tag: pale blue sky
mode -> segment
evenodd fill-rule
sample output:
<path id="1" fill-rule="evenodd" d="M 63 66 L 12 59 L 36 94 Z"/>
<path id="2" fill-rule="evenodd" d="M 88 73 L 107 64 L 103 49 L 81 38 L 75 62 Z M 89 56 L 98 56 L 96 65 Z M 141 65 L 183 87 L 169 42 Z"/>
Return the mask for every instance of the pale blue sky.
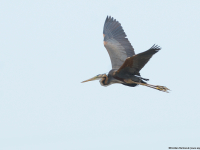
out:
<path id="1" fill-rule="evenodd" d="M 31 1 L 0 1 L 0 39 L 1 43 L 0 62 L 0 149 L 5 150 L 129 150 L 135 149 L 140 150 L 166 150 L 172 146 L 200 146 L 200 114 L 199 81 L 200 73 L 199 69 L 200 59 L 200 0 L 193 0 L 161 1 L 157 0 L 145 1 L 104 0 L 98 1 L 84 1 L 80 0 L 66 1 L 38 0 Z M 162 47 L 161 51 L 155 55 L 141 71 L 142 77 L 150 79 L 149 84 L 166 86 L 172 90 L 169 94 L 141 86 L 133 88 L 115 84 L 105 88 L 97 81 L 81 84 L 80 82 L 101 73 L 107 73 L 111 68 L 111 63 L 107 52 L 103 45 L 103 25 L 107 15 L 111 15 L 121 23 L 137 54 L 151 47 L 155 43 Z"/>

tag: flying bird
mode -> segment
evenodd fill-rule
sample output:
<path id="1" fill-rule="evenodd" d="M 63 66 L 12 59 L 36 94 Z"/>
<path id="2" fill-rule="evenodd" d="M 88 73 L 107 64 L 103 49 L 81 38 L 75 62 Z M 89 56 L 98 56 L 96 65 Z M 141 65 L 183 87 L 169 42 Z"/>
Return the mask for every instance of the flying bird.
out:
<path id="1" fill-rule="evenodd" d="M 103 41 L 104 45 L 107 50 L 111 60 L 112 66 L 112 70 L 110 70 L 108 74 L 99 74 L 92 78 L 84 81 L 82 83 L 95 80 L 99 80 L 101 85 L 103 86 L 107 86 L 116 83 L 122 84 L 126 86 L 134 87 L 138 85 L 142 85 L 145 86 L 165 92 L 168 92 L 169 90 L 168 88 L 164 86 L 154 85 L 148 84 L 146 81 L 150 80 L 142 77 L 141 78 L 140 71 L 146 64 L 154 54 L 161 50 L 161 48 L 155 44 L 149 49 L 148 50 L 138 54 L 135 54 L 134 49 L 126 36 L 126 35 L 120 23 L 110 16 L 108 17 L 107 15 L 104 26 L 103 31 Z"/>

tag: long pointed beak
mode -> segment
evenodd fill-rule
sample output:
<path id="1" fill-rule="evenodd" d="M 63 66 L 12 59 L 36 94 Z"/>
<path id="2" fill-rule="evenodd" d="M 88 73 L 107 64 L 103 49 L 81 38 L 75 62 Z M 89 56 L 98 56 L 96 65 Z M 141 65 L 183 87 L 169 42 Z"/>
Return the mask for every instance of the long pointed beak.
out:
<path id="1" fill-rule="evenodd" d="M 95 80 L 98 78 L 96 76 L 92 78 L 81 82 L 82 83 Z"/>

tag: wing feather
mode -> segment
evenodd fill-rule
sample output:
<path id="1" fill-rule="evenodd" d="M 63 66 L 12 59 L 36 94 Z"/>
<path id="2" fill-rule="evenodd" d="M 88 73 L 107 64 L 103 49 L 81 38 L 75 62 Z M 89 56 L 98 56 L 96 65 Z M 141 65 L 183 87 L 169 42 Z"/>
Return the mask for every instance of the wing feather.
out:
<path id="1" fill-rule="evenodd" d="M 103 32 L 104 38 L 104 45 L 108 52 L 111 60 L 113 70 L 114 69 L 119 69 L 126 59 L 128 57 L 130 57 L 134 55 L 134 50 L 131 44 L 127 38 L 126 39 L 126 35 L 120 23 L 113 18 L 107 16 L 104 26 Z"/>
<path id="2" fill-rule="evenodd" d="M 115 75 L 118 75 L 116 76 L 122 77 L 122 75 L 129 73 L 139 75 L 139 71 L 141 70 L 154 54 L 158 52 L 161 48 L 158 46 L 154 44 L 150 49 L 146 51 L 133 56 L 126 59 L 122 66 L 116 71 Z"/>

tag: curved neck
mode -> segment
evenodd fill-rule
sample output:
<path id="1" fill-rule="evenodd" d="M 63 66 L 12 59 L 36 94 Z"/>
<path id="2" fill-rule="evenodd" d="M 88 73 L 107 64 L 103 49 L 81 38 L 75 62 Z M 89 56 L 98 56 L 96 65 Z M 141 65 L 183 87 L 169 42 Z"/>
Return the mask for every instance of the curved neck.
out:
<path id="1" fill-rule="evenodd" d="M 103 86 L 107 86 L 109 84 L 108 80 L 108 76 L 106 75 L 107 74 L 103 75 L 101 80 L 100 81 L 101 85 Z"/>

